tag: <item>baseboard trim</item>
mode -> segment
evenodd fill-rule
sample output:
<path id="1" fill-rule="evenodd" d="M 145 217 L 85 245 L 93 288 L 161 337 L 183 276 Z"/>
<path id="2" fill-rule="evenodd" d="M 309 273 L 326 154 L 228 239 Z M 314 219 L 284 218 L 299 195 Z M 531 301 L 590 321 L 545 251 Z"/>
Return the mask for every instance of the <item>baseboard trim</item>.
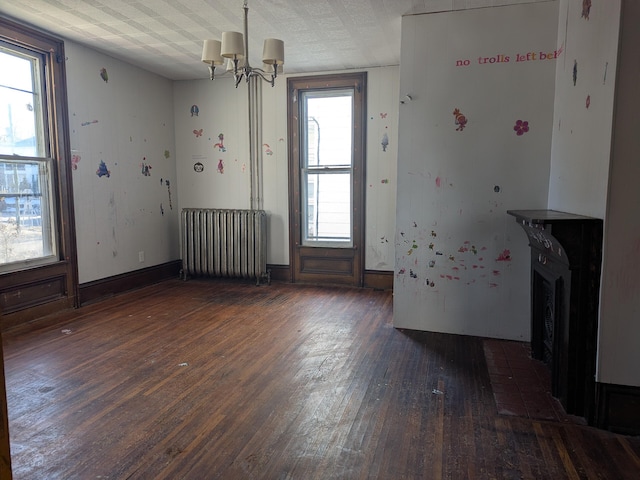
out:
<path id="1" fill-rule="evenodd" d="M 80 305 L 85 305 L 101 299 L 156 283 L 174 277 L 178 277 L 182 264 L 181 260 L 177 260 L 162 264 L 86 283 L 79 286 Z"/>
<path id="2" fill-rule="evenodd" d="M 600 383 L 596 383 L 596 397 L 597 409 L 596 426 L 599 428 L 627 435 L 640 435 L 640 417 L 637 412 L 640 412 L 640 387 Z"/>
<path id="3" fill-rule="evenodd" d="M 390 271 L 366 270 L 364 271 L 363 287 L 384 290 L 393 290 L 394 272 Z M 290 283 L 293 281 L 289 265 L 267 265 L 267 269 L 271 271 L 271 280 Z"/>
<path id="4" fill-rule="evenodd" d="M 371 288 L 381 290 L 393 290 L 394 272 L 390 271 L 366 270 L 364 274 L 364 288 Z"/>
<path id="5" fill-rule="evenodd" d="M 267 269 L 271 274 L 271 280 L 289 283 L 292 281 L 290 269 L 289 265 L 267 265 Z"/>

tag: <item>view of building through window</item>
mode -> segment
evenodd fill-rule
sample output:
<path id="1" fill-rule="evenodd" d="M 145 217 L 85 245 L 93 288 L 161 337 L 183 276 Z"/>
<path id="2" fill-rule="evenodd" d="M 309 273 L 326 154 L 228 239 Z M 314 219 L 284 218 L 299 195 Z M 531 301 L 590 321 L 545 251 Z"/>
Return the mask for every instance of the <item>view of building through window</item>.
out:
<path id="1" fill-rule="evenodd" d="M 306 128 L 305 136 L 306 154 L 302 160 L 302 181 L 305 215 L 303 242 L 308 245 L 322 242 L 341 243 L 349 246 L 352 241 L 352 146 L 353 92 L 348 90 L 336 91 L 309 91 L 303 93 Z"/>
<path id="2" fill-rule="evenodd" d="M 0 44 L 0 269 L 22 268 L 25 263 L 42 262 L 55 256 L 55 247 L 52 223 L 53 216 L 50 203 L 51 179 L 51 160 L 48 154 L 45 141 L 41 78 L 42 65 L 40 59 L 18 49 Z"/>

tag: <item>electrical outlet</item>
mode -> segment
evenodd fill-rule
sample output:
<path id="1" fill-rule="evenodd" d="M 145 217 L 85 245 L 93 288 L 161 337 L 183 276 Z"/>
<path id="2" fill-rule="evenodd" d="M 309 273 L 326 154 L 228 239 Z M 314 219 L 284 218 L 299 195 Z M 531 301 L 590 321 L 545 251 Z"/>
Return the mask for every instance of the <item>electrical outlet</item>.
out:
<path id="1" fill-rule="evenodd" d="M 139 251 L 139 262 L 142 263 L 146 260 L 145 259 L 144 251 Z"/>

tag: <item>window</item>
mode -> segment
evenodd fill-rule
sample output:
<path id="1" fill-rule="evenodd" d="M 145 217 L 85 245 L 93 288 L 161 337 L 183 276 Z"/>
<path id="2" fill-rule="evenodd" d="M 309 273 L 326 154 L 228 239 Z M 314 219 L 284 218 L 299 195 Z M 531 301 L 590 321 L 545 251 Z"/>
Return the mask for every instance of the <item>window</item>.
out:
<path id="1" fill-rule="evenodd" d="M 366 71 L 344 74 L 288 78 L 287 84 L 289 155 L 290 272 L 293 282 L 327 283 L 359 286 L 363 284 L 364 247 L 364 209 L 366 98 Z"/>
<path id="2" fill-rule="evenodd" d="M 302 206 L 306 220 L 303 225 L 303 245 L 316 245 L 324 242 L 333 246 L 352 246 L 352 199 L 353 133 L 352 125 L 353 113 L 353 88 L 344 90 L 320 91 L 301 91 L 300 98 L 302 111 L 301 128 L 306 154 L 301 156 L 301 167 L 303 198 Z"/>
<path id="3" fill-rule="evenodd" d="M 44 69 L 41 57 L 25 50 L 0 43 L 0 269 L 13 270 L 31 264 L 38 264 L 56 261 L 55 224 L 51 199 L 52 160 L 50 156 L 45 126 L 45 117 L 46 102 L 43 95 L 43 85 Z"/>
<path id="4" fill-rule="evenodd" d="M 26 319 L 78 305 L 78 283 L 69 134 L 64 44 L 62 40 L 42 31 L 0 16 L 0 310 L 3 314 L 3 326 L 17 324 Z"/>

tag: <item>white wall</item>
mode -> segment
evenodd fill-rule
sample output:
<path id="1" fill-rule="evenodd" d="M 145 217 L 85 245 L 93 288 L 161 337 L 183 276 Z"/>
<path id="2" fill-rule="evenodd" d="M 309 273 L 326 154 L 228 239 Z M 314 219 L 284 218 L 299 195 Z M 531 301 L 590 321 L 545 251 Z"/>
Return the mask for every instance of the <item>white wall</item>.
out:
<path id="1" fill-rule="evenodd" d="M 609 180 L 608 201 L 606 210 L 604 251 L 597 380 L 606 383 L 640 387 L 640 280 L 640 169 L 640 91 L 640 65 L 638 53 L 640 42 L 640 4 L 636 1 L 623 1 L 621 21 L 620 52 L 616 82 L 616 94 L 613 138 Z M 618 24 L 612 19 L 606 38 L 616 37 Z M 613 15 L 617 14 L 619 2 L 610 2 Z"/>
<path id="2" fill-rule="evenodd" d="M 179 242 L 174 132 L 173 123 L 172 82 L 168 80 L 66 40 L 67 68 L 71 147 L 74 163 L 73 180 L 78 257 L 79 281 L 83 283 L 179 259 Z M 102 160 L 110 174 L 98 176 L 97 172 Z M 108 82 L 101 79 L 101 68 L 106 68 Z M 146 177 L 142 172 L 142 163 L 151 167 Z M 139 252 L 144 252 L 144 261 L 140 261 Z"/>
<path id="3" fill-rule="evenodd" d="M 395 281 L 394 286 L 394 323 L 396 327 L 452 333 L 525 340 L 530 337 L 530 253 L 526 236 L 506 209 L 547 208 L 555 65 L 562 54 L 555 60 L 558 12 L 558 2 L 549 2 L 404 17 L 402 27 L 402 53 L 399 96 L 407 102 L 400 107 Z M 514 129 L 518 120 L 529 122 L 529 131 L 519 136 Z M 465 125 L 455 123 L 454 109 L 459 109 L 468 121 Z M 541 52 L 554 58 L 541 60 Z"/>
<path id="4" fill-rule="evenodd" d="M 174 91 L 175 129 L 180 208 L 194 207 L 209 208 L 250 208 L 250 190 L 248 138 L 247 87 L 243 82 L 235 89 L 230 78 L 223 77 L 213 81 L 208 80 L 175 82 Z M 366 202 L 366 248 L 365 269 L 392 271 L 394 260 L 393 238 L 395 225 L 396 169 L 397 155 L 398 67 L 368 69 L 367 181 Z M 263 205 L 269 216 L 269 231 L 267 263 L 277 265 L 289 265 L 289 221 L 286 76 L 278 78 L 274 88 L 267 85 L 262 87 L 262 107 Z M 225 152 L 216 147 L 219 132 L 224 134 Z M 382 141 L 385 132 L 389 141 L 388 149 L 383 152 Z M 204 164 L 204 171 L 196 172 L 193 165 L 198 162 Z M 192 105 L 197 105 L 199 114 L 191 116 Z M 222 174 L 217 167 L 221 158 L 224 166 Z"/>
<path id="5" fill-rule="evenodd" d="M 615 83 L 620 1 L 594 2 L 587 18 L 582 16 L 582 3 L 565 0 L 560 0 L 558 44 L 563 46 L 565 54 L 557 64 L 549 194 L 549 208 L 604 219 L 606 206 Z M 574 64 L 576 68 L 576 80 L 574 84 Z"/>

